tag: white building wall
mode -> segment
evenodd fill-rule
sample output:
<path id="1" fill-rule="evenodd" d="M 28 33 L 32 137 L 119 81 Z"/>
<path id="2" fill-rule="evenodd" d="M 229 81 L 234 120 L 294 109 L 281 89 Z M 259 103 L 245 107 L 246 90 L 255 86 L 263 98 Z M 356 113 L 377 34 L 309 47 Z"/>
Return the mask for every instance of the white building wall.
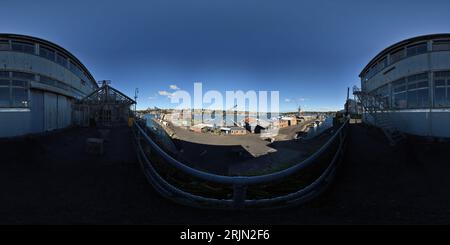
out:
<path id="1" fill-rule="evenodd" d="M 90 93 L 97 87 L 94 81 L 87 81 L 83 84 L 80 77 L 76 75 L 69 69 L 55 62 L 39 56 L 39 44 L 35 44 L 36 53 L 32 54 L 9 50 L 11 51 L 0 50 L 0 70 L 24 72 L 46 76 L 59 81 L 82 93 L 76 95 L 72 89 L 67 90 L 42 83 L 38 80 L 30 82 L 30 88 L 29 107 L 21 109 L 13 108 L 0 108 L 0 137 L 10 137 L 53 130 L 67 127 L 72 124 L 72 105 L 75 100 L 74 98 L 82 94 L 86 95 Z M 14 36 L 13 39 L 21 39 Z"/>
<path id="2" fill-rule="evenodd" d="M 410 57 L 406 58 L 388 66 L 374 76 L 366 82 L 362 82 L 366 91 L 371 91 L 393 81 L 394 81 L 403 77 L 429 71 L 444 70 L 450 70 L 450 51 L 440 51 L 438 52 L 431 52 Z M 396 68 L 385 74 L 384 73 L 392 68 Z"/>
<path id="3" fill-rule="evenodd" d="M 365 87 L 366 91 L 371 91 L 384 85 L 388 83 L 396 80 L 406 76 L 413 75 L 419 73 L 428 71 L 430 69 L 428 61 L 429 59 L 429 53 L 424 53 L 426 54 L 422 54 L 406 58 L 388 66 L 374 76 L 367 82 Z M 396 68 L 390 71 L 389 71 L 389 70 L 393 68 Z M 384 75 L 387 70 L 388 72 Z M 448 69 L 450 66 L 447 66 Z"/>
<path id="4" fill-rule="evenodd" d="M 0 66 L 2 69 L 22 71 L 26 71 L 44 75 L 54 78 L 67 84 L 87 94 L 93 90 L 88 86 L 83 86 L 81 83 L 81 79 L 69 70 L 61 65 L 36 55 L 29 54 L 12 51 L 0 51 Z M 86 84 L 90 82 L 87 80 Z"/>
<path id="5" fill-rule="evenodd" d="M 416 135 L 421 136 L 427 136 L 441 138 L 450 138 L 450 129 L 449 125 L 450 119 L 450 109 L 444 109 L 436 110 L 407 110 L 388 112 L 392 125 L 399 130 L 408 134 Z M 372 116 L 364 112 L 363 118 L 364 122 L 376 126 L 374 120 Z"/>
<path id="6" fill-rule="evenodd" d="M 5 110 L 0 113 L 0 137 L 10 137 L 18 135 L 22 135 L 26 134 L 30 132 L 31 112 L 32 111 L 28 110 Z"/>
<path id="7" fill-rule="evenodd" d="M 367 81 L 361 80 L 361 86 L 364 91 L 369 93 L 382 86 L 390 83 L 398 79 L 425 72 L 429 72 L 429 89 L 430 105 L 428 108 L 414 109 L 392 109 L 388 112 L 391 125 L 403 132 L 414 135 L 450 138 L 450 108 L 434 108 L 434 85 L 432 73 L 436 71 L 450 70 L 450 51 L 431 51 L 432 41 L 428 39 L 428 52 L 413 56 L 407 57 L 390 65 L 381 70 Z M 363 118 L 364 122 L 374 125 L 374 119 L 370 114 L 364 113 Z M 426 41 L 427 40 L 418 40 L 417 43 Z M 399 48 L 395 46 L 390 52 Z"/>

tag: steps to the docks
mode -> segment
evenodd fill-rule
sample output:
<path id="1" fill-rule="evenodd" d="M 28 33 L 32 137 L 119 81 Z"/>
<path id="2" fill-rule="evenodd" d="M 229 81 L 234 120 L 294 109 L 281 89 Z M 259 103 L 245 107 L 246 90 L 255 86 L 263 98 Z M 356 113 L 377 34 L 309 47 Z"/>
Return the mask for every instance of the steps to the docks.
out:
<path id="1" fill-rule="evenodd" d="M 389 111 L 389 103 L 385 100 L 379 95 L 375 94 L 370 94 L 360 90 L 356 85 L 353 89 L 353 94 L 358 98 L 358 102 L 360 102 L 364 110 L 369 117 L 372 117 L 374 125 L 375 125 L 381 129 L 391 145 L 394 146 L 396 145 L 405 139 L 405 135 L 394 126 L 391 119 Z"/>

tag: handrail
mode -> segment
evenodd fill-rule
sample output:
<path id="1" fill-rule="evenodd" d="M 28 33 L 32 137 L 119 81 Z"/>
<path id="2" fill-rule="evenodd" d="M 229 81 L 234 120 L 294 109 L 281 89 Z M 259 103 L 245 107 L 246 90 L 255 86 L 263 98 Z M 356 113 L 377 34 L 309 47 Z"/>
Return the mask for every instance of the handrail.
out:
<path id="1" fill-rule="evenodd" d="M 138 130 L 132 130 L 136 140 L 137 154 L 145 175 L 154 188 L 162 195 L 176 202 L 196 207 L 219 208 L 238 208 L 253 207 L 276 208 L 295 205 L 310 199 L 324 190 L 330 183 L 336 168 L 336 164 L 342 155 L 347 135 L 344 129 L 348 126 L 349 120 L 346 120 L 330 139 L 317 151 L 309 157 L 300 163 L 291 167 L 276 173 L 259 176 L 226 176 L 209 173 L 192 168 L 179 162 L 163 150 L 153 141 L 135 120 L 133 127 Z M 248 186 L 260 183 L 275 181 L 293 174 L 302 169 L 308 166 L 322 154 L 338 138 L 339 142 L 338 147 L 326 169 L 322 172 L 318 178 L 308 185 L 292 193 L 282 195 L 263 199 L 256 199 L 250 200 L 246 199 L 246 191 Z M 232 198 L 226 199 L 220 199 L 193 194 L 178 188 L 170 183 L 161 176 L 153 165 L 142 147 L 141 136 L 149 144 L 172 166 L 181 171 L 191 176 L 199 178 L 206 181 L 223 184 L 231 184 L 233 187 L 233 194 Z"/>
<path id="2" fill-rule="evenodd" d="M 252 185 L 276 180 L 287 177 L 297 172 L 313 163 L 328 147 L 329 145 L 333 143 L 335 138 L 339 135 L 348 122 L 348 120 L 343 123 L 343 124 L 331 138 L 318 150 L 306 159 L 295 165 L 286 169 L 273 173 L 257 176 L 224 176 L 206 172 L 192 168 L 176 160 L 166 152 L 148 136 L 142 128 L 135 122 L 134 124 L 141 133 L 144 138 L 163 158 L 175 168 L 200 179 L 222 184 L 245 185 Z"/>

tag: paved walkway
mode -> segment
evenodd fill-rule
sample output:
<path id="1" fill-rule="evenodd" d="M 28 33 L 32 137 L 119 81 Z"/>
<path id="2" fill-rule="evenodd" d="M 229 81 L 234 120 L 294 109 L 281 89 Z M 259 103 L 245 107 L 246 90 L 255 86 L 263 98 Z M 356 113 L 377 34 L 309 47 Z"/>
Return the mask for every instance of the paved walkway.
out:
<path id="1" fill-rule="evenodd" d="M 102 157 L 90 156 L 84 153 L 84 140 L 97 134 L 95 130 L 87 129 L 75 129 L 41 138 L 6 141 L 0 141 L 0 152 L 2 159 L 0 166 L 0 224 L 209 224 L 232 223 L 267 224 L 325 224 L 414 223 L 450 223 L 450 166 L 447 155 L 450 149 L 449 144 L 430 145 L 419 143 L 412 143 L 395 148 L 389 147 L 382 134 L 375 130 L 370 130 L 358 125 L 352 125 L 349 146 L 345 161 L 340 168 L 334 185 L 319 198 L 302 206 L 288 209 L 271 211 L 228 211 L 200 210 L 175 204 L 159 196 L 147 182 L 136 161 L 128 128 L 123 128 L 112 132 L 105 146 L 106 155 Z"/>

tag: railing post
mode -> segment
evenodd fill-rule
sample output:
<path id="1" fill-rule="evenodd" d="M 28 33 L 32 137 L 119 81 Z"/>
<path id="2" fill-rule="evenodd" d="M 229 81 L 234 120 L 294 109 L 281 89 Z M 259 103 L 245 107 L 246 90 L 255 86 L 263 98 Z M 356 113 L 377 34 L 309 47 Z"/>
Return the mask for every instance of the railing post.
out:
<path id="1" fill-rule="evenodd" d="M 246 196 L 247 192 L 247 186 L 245 185 L 240 184 L 236 184 L 234 185 L 233 186 L 233 206 L 236 208 L 243 208 L 245 205 Z"/>

